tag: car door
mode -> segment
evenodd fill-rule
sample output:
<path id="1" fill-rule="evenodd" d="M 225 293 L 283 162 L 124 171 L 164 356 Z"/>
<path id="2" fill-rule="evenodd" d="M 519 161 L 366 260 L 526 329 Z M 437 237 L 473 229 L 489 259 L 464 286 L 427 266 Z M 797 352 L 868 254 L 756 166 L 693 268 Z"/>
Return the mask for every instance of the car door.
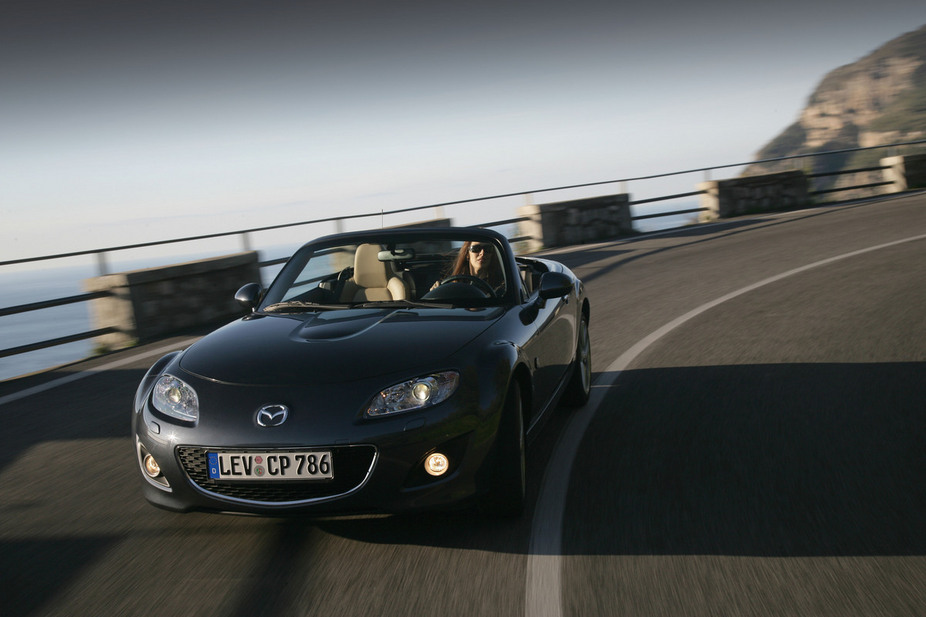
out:
<path id="1" fill-rule="evenodd" d="M 529 335 L 523 346 L 523 351 L 531 364 L 534 375 L 534 401 L 533 410 L 535 414 L 543 411 L 560 386 L 575 352 L 576 300 L 574 294 L 544 300 L 539 297 L 539 289 L 534 289 L 521 308 L 522 321 L 526 325 Z"/>

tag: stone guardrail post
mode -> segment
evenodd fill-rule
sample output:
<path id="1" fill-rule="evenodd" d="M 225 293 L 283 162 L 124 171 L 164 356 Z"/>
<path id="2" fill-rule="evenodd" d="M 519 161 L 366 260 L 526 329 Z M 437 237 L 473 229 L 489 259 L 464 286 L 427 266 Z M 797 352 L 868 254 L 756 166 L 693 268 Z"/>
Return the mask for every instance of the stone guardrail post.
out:
<path id="1" fill-rule="evenodd" d="M 893 182 L 893 186 L 888 189 L 892 192 L 899 192 L 919 188 L 926 188 L 926 154 L 887 157 L 880 160 L 880 165 L 890 167 L 884 171 L 885 181 Z"/>
<path id="2" fill-rule="evenodd" d="M 545 204 L 521 206 L 518 211 L 519 217 L 525 219 L 519 223 L 519 234 L 530 237 L 527 241 L 527 252 L 548 248 L 608 240 L 633 233 L 632 219 L 628 194 L 618 194 L 606 196 Z"/>
<path id="3" fill-rule="evenodd" d="M 257 251 L 243 253 L 167 266 L 110 274 L 84 280 L 84 289 L 89 292 L 106 291 L 110 295 L 91 301 L 91 313 L 95 328 L 115 327 L 120 331 L 99 337 L 95 340 L 99 346 L 109 350 L 124 348 L 140 342 L 193 327 L 229 321 L 243 315 L 244 311 L 233 298 L 235 293 L 243 284 L 260 281 Z"/>
<path id="4" fill-rule="evenodd" d="M 722 218 L 788 209 L 809 204 L 808 180 L 802 171 L 789 171 L 780 173 L 698 183 L 697 188 L 705 192 L 700 197 L 701 207 L 708 209 L 700 215 L 700 222 L 708 222 Z"/>

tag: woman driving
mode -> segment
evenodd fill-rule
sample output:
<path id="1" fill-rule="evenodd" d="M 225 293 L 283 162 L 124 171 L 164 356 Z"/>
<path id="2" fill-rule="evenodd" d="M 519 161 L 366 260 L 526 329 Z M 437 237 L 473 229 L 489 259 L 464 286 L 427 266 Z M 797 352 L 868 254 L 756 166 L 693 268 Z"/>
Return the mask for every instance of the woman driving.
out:
<path id="1" fill-rule="evenodd" d="M 466 241 L 461 248 L 449 273 L 443 281 L 439 281 L 434 284 L 433 289 L 443 282 L 455 279 L 464 282 L 467 277 L 475 278 L 485 282 L 493 291 L 496 296 L 500 296 L 504 294 L 506 286 L 503 270 L 498 260 L 496 247 L 491 243 L 475 241 Z"/>

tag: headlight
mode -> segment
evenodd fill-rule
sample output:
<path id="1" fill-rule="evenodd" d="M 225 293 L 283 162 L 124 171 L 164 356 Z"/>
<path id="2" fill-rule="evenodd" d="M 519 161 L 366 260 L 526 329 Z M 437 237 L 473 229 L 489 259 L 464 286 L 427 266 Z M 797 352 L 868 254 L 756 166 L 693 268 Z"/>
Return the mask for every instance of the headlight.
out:
<path id="1" fill-rule="evenodd" d="M 198 418 L 199 409 L 198 398 L 194 389 L 183 381 L 169 374 L 165 374 L 159 378 L 153 389 L 152 396 L 152 404 L 158 411 L 176 419 L 195 422 Z"/>
<path id="2" fill-rule="evenodd" d="M 459 374 L 455 371 L 446 371 L 413 379 L 393 386 L 382 391 L 374 398 L 366 412 L 368 416 L 375 417 L 396 413 L 400 413 L 433 406 L 447 399 L 456 389 L 459 383 Z"/>

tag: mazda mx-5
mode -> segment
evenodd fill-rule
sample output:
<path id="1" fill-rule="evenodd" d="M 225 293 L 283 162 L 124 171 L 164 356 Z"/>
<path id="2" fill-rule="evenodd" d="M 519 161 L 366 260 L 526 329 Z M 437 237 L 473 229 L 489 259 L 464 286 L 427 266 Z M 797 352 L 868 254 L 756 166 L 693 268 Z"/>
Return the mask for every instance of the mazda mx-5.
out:
<path id="1" fill-rule="evenodd" d="M 266 290 L 258 283 L 245 284 L 235 296 L 248 314 L 156 362 L 142 379 L 134 401 L 133 426 L 135 453 L 146 497 L 152 504 L 175 511 L 204 510 L 272 515 L 394 512 L 476 504 L 494 514 L 517 514 L 523 507 L 526 479 L 525 451 L 530 439 L 556 404 L 581 405 L 588 399 L 591 380 L 588 301 L 582 283 L 563 265 L 547 259 L 516 256 L 504 235 L 478 228 L 409 228 L 338 234 L 311 241 L 293 254 Z"/>

